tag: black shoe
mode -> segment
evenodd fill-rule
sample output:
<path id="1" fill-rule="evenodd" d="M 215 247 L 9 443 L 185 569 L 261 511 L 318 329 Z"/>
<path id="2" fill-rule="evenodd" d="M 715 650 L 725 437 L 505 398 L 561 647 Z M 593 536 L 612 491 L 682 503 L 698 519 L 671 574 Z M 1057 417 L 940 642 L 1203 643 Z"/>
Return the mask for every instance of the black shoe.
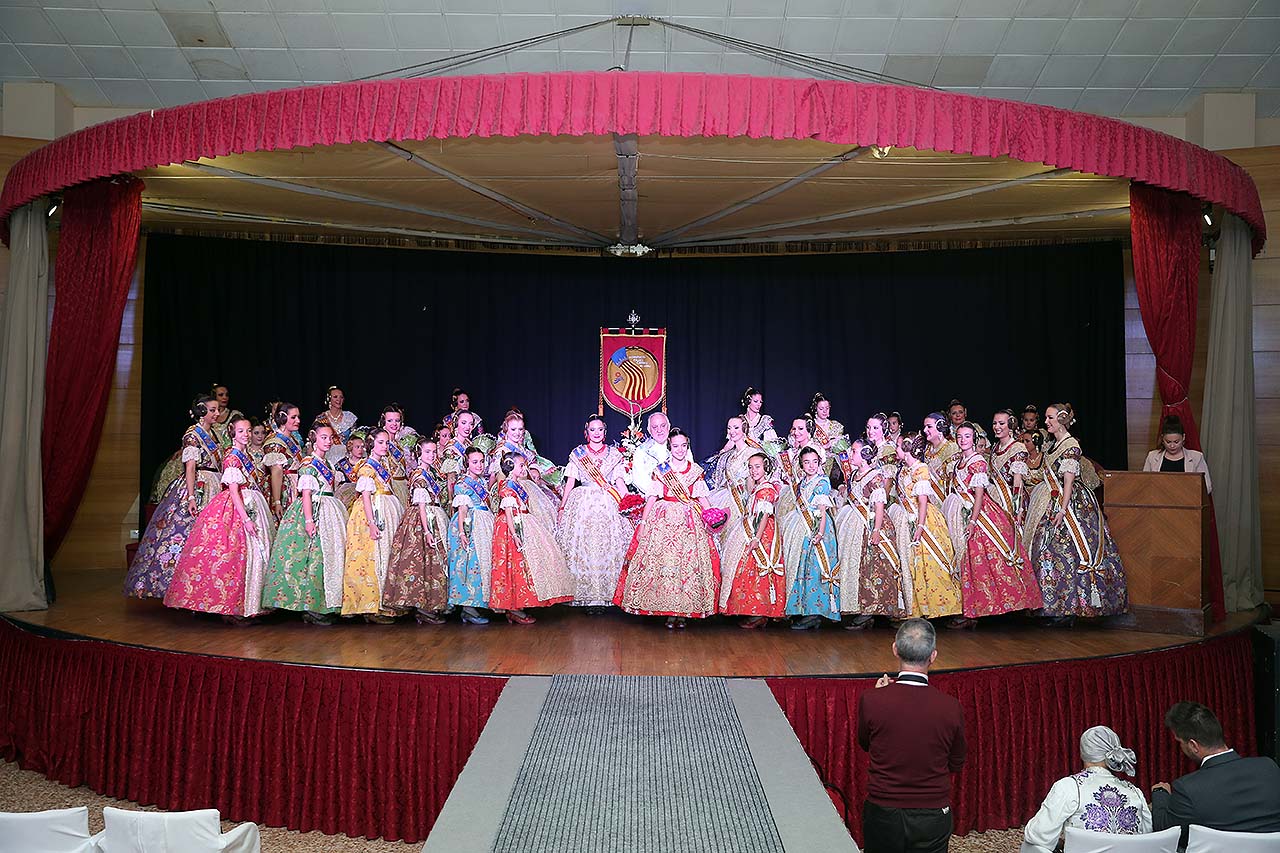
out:
<path id="1" fill-rule="evenodd" d="M 822 619 L 821 615 L 810 615 L 801 618 L 790 626 L 792 630 L 811 630 L 816 629 L 820 626 Z"/>

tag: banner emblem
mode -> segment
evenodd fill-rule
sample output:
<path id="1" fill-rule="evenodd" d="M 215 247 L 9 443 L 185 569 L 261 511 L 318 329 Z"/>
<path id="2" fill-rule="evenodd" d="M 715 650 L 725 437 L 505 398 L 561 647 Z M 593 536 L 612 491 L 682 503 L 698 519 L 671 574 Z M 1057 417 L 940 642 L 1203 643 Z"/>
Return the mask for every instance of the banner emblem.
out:
<path id="1" fill-rule="evenodd" d="M 665 397 L 665 329 L 617 329 L 601 328 L 601 345 L 600 402 L 633 419 L 659 405 Z"/>

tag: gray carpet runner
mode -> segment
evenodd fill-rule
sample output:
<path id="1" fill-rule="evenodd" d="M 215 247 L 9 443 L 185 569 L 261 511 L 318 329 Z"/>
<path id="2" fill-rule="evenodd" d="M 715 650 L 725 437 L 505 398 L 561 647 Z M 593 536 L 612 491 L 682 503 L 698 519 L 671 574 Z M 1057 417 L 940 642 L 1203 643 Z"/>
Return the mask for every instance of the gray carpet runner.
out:
<path id="1" fill-rule="evenodd" d="M 581 676 L 556 676 L 552 680 L 493 847 L 499 853 L 585 853 L 701 851 L 735 850 L 744 853 L 782 853 L 783 845 L 724 678 Z"/>

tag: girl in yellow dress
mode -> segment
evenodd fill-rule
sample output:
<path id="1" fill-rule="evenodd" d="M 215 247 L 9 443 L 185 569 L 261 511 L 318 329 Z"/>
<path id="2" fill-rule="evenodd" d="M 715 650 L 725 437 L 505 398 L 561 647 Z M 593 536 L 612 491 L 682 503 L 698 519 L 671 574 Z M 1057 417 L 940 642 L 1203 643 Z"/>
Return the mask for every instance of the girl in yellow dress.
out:
<path id="1" fill-rule="evenodd" d="M 911 591 L 911 617 L 935 618 L 962 613 L 959 578 L 953 573 L 954 550 L 942 511 L 930 501 L 932 490 L 928 466 L 921 461 L 926 444 L 924 437 L 915 432 L 900 437 L 897 446 L 897 458 L 899 462 L 897 501 L 889 510 L 898 538 L 898 551 L 904 563 L 904 582 L 909 576 Z"/>
<path id="2" fill-rule="evenodd" d="M 390 436 L 386 429 L 378 429 L 369 435 L 370 454 L 356 469 L 358 499 L 352 504 L 347 526 L 347 539 L 343 580 L 342 615 L 365 615 L 368 621 L 382 623 L 392 622 L 392 612 L 381 609 L 382 591 L 388 568 L 394 533 L 403 513 L 403 506 L 393 492 L 391 472 L 386 464 Z"/>

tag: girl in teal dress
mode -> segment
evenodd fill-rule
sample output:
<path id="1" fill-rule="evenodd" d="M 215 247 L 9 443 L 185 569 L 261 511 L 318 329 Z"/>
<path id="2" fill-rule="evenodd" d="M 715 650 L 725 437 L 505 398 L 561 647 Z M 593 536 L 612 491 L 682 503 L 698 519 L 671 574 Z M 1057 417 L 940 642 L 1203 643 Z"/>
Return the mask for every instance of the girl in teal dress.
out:
<path id="1" fill-rule="evenodd" d="M 476 608 L 488 606 L 491 572 L 491 553 L 494 522 L 490 509 L 488 489 L 485 479 L 485 453 L 475 448 L 469 448 L 465 453 L 465 473 L 454 489 L 452 505 L 456 510 L 448 531 L 449 604 L 462 606 L 462 622 L 469 624 L 486 624 L 489 620 L 478 613 Z"/>
<path id="2" fill-rule="evenodd" d="M 814 448 L 806 447 L 801 450 L 799 459 L 804 476 L 800 483 L 798 505 L 788 518 L 785 535 L 795 535 L 803 538 L 797 562 L 786 567 L 788 596 L 785 613 L 801 617 L 792 626 L 794 630 L 816 629 L 824 618 L 834 622 L 840 622 L 839 569 L 835 525 L 833 514 L 834 503 L 829 479 L 822 473 L 820 456 Z"/>

